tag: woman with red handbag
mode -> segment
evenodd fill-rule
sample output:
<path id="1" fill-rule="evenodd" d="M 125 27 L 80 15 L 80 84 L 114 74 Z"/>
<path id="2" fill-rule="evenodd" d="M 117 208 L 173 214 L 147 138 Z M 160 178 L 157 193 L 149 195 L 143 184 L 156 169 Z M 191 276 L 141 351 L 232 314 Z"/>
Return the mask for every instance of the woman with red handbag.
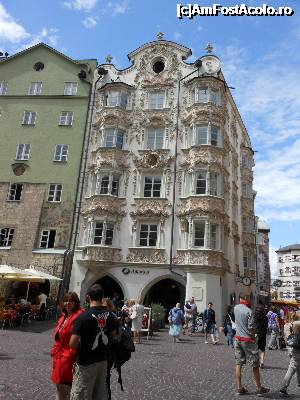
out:
<path id="1" fill-rule="evenodd" d="M 54 384 L 56 384 L 57 392 L 56 400 L 69 400 L 73 377 L 72 374 L 73 366 L 76 359 L 76 351 L 70 348 L 69 344 L 72 333 L 73 325 L 75 320 L 83 311 L 80 307 L 80 302 L 76 292 L 69 292 L 65 294 L 61 304 L 62 314 L 54 331 L 55 341 L 51 351 L 52 363 L 52 370 L 51 379 Z"/>

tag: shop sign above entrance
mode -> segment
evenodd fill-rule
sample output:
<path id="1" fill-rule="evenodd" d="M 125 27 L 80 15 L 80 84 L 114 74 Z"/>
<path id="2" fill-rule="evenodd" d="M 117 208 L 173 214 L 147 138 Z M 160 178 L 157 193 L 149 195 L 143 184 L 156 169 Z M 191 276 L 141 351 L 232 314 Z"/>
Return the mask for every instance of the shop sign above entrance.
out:
<path id="1" fill-rule="evenodd" d="M 128 268 L 126 267 L 122 269 L 122 273 L 125 275 L 148 275 L 150 271 L 148 270 L 138 269 L 132 268 Z"/>

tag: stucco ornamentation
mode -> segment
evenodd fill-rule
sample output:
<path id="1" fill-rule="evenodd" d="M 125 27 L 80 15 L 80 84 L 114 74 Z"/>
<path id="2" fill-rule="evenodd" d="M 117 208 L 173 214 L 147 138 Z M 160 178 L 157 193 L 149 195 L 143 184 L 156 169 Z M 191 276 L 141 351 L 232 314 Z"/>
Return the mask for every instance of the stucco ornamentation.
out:
<path id="1" fill-rule="evenodd" d="M 83 259 L 87 259 L 91 261 L 95 261 L 100 262 L 102 261 L 107 263 L 114 262 L 118 262 L 122 260 L 121 249 L 117 248 L 109 247 L 104 247 L 98 246 L 100 247 L 92 246 L 93 247 L 87 246 L 83 251 Z"/>
<path id="2" fill-rule="evenodd" d="M 124 200 L 117 197 L 96 196 L 89 199 L 86 199 L 86 203 L 82 211 L 83 216 L 95 215 L 104 216 L 108 215 L 116 217 L 122 217 L 126 214 L 124 210 L 125 204 Z"/>
<path id="3" fill-rule="evenodd" d="M 249 218 L 252 214 L 254 209 L 254 203 L 252 199 L 241 197 L 241 201 L 243 213 L 249 215 Z"/>
<path id="4" fill-rule="evenodd" d="M 210 250 L 177 250 L 177 255 L 173 259 L 174 264 L 190 265 L 189 264 L 215 267 L 220 268 L 224 268 L 225 266 L 223 253 Z"/>
<path id="5" fill-rule="evenodd" d="M 129 253 L 126 258 L 128 262 L 135 263 L 141 263 L 158 264 L 162 264 L 166 263 L 166 258 L 165 251 L 164 249 L 150 248 L 146 248 L 142 247 L 144 248 L 131 248 L 129 249 Z"/>
<path id="6" fill-rule="evenodd" d="M 93 156 L 91 164 L 95 174 L 99 168 L 100 169 L 99 173 L 103 167 L 116 168 L 120 168 L 118 169 L 124 170 L 129 168 L 128 159 L 130 152 L 128 151 L 121 150 L 109 148 L 102 148 L 97 150 L 97 151 Z"/>
<path id="7" fill-rule="evenodd" d="M 139 59 L 136 65 L 139 72 L 135 78 L 135 83 L 140 84 L 145 88 L 163 88 L 168 86 L 172 86 L 181 77 L 181 73 L 179 70 L 179 63 L 178 55 L 173 51 L 168 44 L 164 43 L 160 43 L 152 48 L 145 50 Z M 166 70 L 158 74 L 154 74 L 151 67 L 153 59 L 157 59 L 159 58 L 166 60 Z"/>
<path id="8" fill-rule="evenodd" d="M 240 239 L 238 225 L 233 221 L 232 220 L 231 227 L 232 235 L 235 241 L 239 241 Z"/>
<path id="9" fill-rule="evenodd" d="M 242 242 L 243 246 L 246 246 L 250 248 L 250 247 L 254 248 L 255 246 L 255 235 L 251 233 L 242 232 Z"/>
<path id="10" fill-rule="evenodd" d="M 222 126 L 223 128 L 227 118 L 228 118 L 228 114 L 226 108 L 222 106 L 217 106 L 212 103 L 195 103 L 186 109 L 182 119 L 186 122 L 201 122 L 199 121 L 209 122 Z"/>
<path id="11" fill-rule="evenodd" d="M 132 118 L 131 111 L 123 109 L 118 107 L 119 108 L 103 108 L 98 111 L 95 116 L 93 122 L 93 127 L 96 128 L 108 126 L 121 126 L 127 128 L 131 126 L 132 122 Z"/>
<path id="12" fill-rule="evenodd" d="M 223 219 L 225 215 L 224 206 L 224 199 L 220 198 L 216 198 L 207 196 L 201 197 L 190 197 L 186 199 L 181 199 L 181 204 L 179 204 L 178 209 L 177 216 L 191 215 L 208 215 L 217 216 L 222 219 Z"/>
<path id="13" fill-rule="evenodd" d="M 203 164 L 216 165 L 219 169 L 223 169 L 223 149 L 218 147 L 210 146 L 194 146 L 187 150 L 184 150 L 185 158 L 184 157 L 180 165 L 185 166 L 193 167 L 199 164 Z"/>
<path id="14" fill-rule="evenodd" d="M 174 159 L 174 156 L 169 156 L 168 158 L 164 151 L 154 150 L 146 150 L 142 152 L 145 153 L 140 157 L 135 156 L 133 157 L 133 161 L 136 167 L 139 168 L 161 168 L 170 167 L 170 166 Z"/>
<path id="15" fill-rule="evenodd" d="M 135 209 L 129 214 L 133 217 L 139 216 L 144 217 L 152 217 L 167 218 L 170 216 L 170 212 L 171 204 L 165 199 L 156 200 L 152 199 L 150 200 L 145 198 L 141 198 L 139 199 L 135 199 L 135 205 L 134 203 Z"/>

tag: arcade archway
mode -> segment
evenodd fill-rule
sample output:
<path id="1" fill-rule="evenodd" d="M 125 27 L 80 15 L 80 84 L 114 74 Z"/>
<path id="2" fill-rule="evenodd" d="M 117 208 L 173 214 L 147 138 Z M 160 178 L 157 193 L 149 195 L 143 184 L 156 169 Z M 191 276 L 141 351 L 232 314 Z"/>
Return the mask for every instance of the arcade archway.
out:
<path id="1" fill-rule="evenodd" d="M 180 283 L 170 278 L 166 278 L 161 280 L 153 285 L 146 294 L 144 300 L 144 304 L 149 307 L 153 303 L 158 303 L 164 306 L 165 309 L 169 310 L 174 307 L 176 303 L 180 302 L 183 306 L 185 298 L 185 287 Z"/>
<path id="2" fill-rule="evenodd" d="M 117 294 L 118 296 L 118 300 L 121 306 L 123 304 L 124 296 L 123 292 L 120 286 L 114 279 L 109 276 L 105 276 L 93 283 L 95 283 L 100 284 L 103 289 L 104 293 L 104 297 L 107 297 L 111 299 L 115 298 Z"/>

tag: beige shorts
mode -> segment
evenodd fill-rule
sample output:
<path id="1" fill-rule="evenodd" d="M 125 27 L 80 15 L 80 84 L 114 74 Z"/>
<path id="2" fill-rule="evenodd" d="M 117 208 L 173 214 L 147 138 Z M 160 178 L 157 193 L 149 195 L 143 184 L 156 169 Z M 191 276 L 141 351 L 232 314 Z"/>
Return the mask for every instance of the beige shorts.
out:
<path id="1" fill-rule="evenodd" d="M 258 367 L 259 365 L 259 355 L 257 343 L 249 342 L 244 342 L 236 340 L 234 342 L 234 348 L 236 365 L 242 365 L 246 364 L 246 362 L 249 364 L 253 367 Z"/>
<path id="2" fill-rule="evenodd" d="M 87 365 L 79 365 L 75 364 L 73 372 L 73 380 L 70 399 L 73 400 L 107 400 L 108 396 L 106 383 L 107 367 L 107 361 L 100 362 Z"/>

